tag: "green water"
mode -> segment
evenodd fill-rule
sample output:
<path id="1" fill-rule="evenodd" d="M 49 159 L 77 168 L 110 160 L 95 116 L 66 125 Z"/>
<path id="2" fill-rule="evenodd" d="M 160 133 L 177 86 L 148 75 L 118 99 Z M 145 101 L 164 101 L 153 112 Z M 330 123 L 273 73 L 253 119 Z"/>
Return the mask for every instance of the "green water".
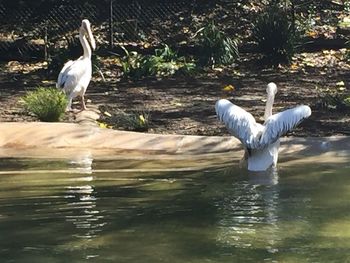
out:
<path id="1" fill-rule="evenodd" d="M 198 171 L 142 172 L 126 170 L 100 170 L 112 166 L 112 162 L 94 162 L 91 170 L 77 169 L 76 165 L 61 161 L 37 161 L 2 159 L 0 163 L 0 262 L 153 262 L 323 262 L 350 262 L 350 166 L 346 164 L 305 164 L 292 167 L 280 167 L 277 174 L 252 174 L 233 166 Z M 38 167 L 45 169 L 50 168 L 55 171 L 38 171 Z M 28 172 L 15 172 L 16 168 Z"/>

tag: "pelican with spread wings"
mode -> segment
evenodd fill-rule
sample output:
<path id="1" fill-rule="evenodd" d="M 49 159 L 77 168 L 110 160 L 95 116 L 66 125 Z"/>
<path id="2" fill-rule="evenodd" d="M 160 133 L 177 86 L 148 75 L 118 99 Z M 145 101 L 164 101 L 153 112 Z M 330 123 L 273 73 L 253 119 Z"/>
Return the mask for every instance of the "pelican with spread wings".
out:
<path id="1" fill-rule="evenodd" d="M 71 60 L 66 62 L 59 74 L 57 82 L 55 87 L 63 89 L 65 93 L 68 97 L 68 103 L 67 110 L 71 110 L 72 101 L 75 97 L 79 96 L 81 97 L 82 109 L 85 110 L 86 108 L 84 97 L 86 91 L 91 79 L 92 73 L 92 64 L 91 60 L 92 52 L 96 47 L 95 39 L 92 34 L 90 23 L 87 19 L 83 19 L 79 31 L 79 39 L 81 44 L 83 48 L 83 55 L 76 60 Z"/>
<path id="2" fill-rule="evenodd" d="M 271 167 L 277 165 L 278 157 L 278 152 L 280 144 L 279 138 L 298 125 L 302 121 L 311 115 L 311 110 L 309 106 L 303 105 L 272 115 L 272 109 L 275 95 L 277 92 L 277 87 L 275 83 L 269 83 L 267 86 L 267 98 L 264 117 L 265 121 L 263 125 L 256 122 L 252 115 L 240 107 L 235 105 L 226 99 L 221 99 L 216 102 L 215 109 L 219 120 L 224 123 L 230 133 L 235 137 L 239 139 L 244 146 L 245 150 L 245 154 L 244 158 L 247 159 L 248 165 L 248 170 L 253 171 L 264 171 Z"/>

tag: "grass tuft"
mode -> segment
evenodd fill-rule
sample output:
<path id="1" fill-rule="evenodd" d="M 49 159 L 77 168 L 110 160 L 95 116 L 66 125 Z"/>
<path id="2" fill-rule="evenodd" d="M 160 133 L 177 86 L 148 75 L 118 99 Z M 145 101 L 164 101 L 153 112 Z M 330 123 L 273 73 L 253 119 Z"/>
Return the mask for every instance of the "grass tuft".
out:
<path id="1" fill-rule="evenodd" d="M 28 92 L 21 100 L 26 110 L 32 113 L 38 117 L 40 121 L 50 122 L 54 122 L 59 121 L 65 112 L 68 102 L 65 94 L 61 91 L 57 89 L 53 88 L 48 88 L 40 87 L 35 90 Z"/>

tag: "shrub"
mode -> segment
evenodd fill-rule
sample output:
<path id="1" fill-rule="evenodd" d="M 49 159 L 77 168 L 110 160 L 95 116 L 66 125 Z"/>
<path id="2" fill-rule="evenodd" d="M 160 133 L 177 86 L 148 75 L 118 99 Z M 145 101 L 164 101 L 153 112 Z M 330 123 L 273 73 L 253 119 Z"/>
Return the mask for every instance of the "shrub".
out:
<path id="1" fill-rule="evenodd" d="M 101 112 L 104 112 L 100 119 L 98 123 L 99 123 L 100 127 L 105 128 L 110 128 L 126 130 L 135 131 L 144 131 L 142 132 L 148 131 L 151 117 L 149 111 L 141 110 L 134 110 L 127 112 L 119 110 L 113 114 L 107 113 L 112 110 L 105 106 L 100 106 L 99 108 Z"/>
<path id="2" fill-rule="evenodd" d="M 332 88 L 333 89 L 319 90 L 318 98 L 319 97 L 318 101 L 318 105 L 322 108 L 329 110 L 345 111 L 349 111 L 350 109 L 350 96 L 346 89 Z"/>
<path id="3" fill-rule="evenodd" d="M 164 48 L 156 49 L 154 55 L 146 55 L 144 56 L 134 51 L 129 53 L 124 47 L 122 47 L 127 56 L 122 58 L 122 68 L 124 76 L 136 79 L 147 76 L 170 76 L 174 74 L 179 71 L 181 72 L 188 73 L 195 68 L 195 64 L 186 62 L 185 57 L 178 57 L 177 53 L 172 50 L 168 45 L 164 45 Z"/>
<path id="4" fill-rule="evenodd" d="M 253 38 L 256 42 L 258 46 L 259 51 L 263 54 L 265 59 L 269 62 L 276 63 L 285 62 L 289 63 L 291 59 L 295 52 L 295 44 L 298 37 L 293 28 L 292 23 L 289 18 L 287 13 L 276 5 L 270 6 L 262 13 L 258 16 L 254 29 L 253 27 Z"/>
<path id="5" fill-rule="evenodd" d="M 233 63 L 239 56 L 238 47 L 237 41 L 233 39 L 226 36 L 224 32 L 220 31 L 214 23 L 215 22 L 210 22 L 210 23 L 198 30 L 196 34 L 197 38 L 198 46 L 199 53 L 198 54 L 199 63 L 202 65 L 207 65 L 211 66 L 220 64 L 224 65 L 228 65 Z"/>
<path id="6" fill-rule="evenodd" d="M 150 118 L 150 114 L 147 112 L 142 112 L 136 111 L 132 113 L 125 113 L 119 116 L 121 117 L 120 121 L 123 127 L 128 130 L 143 132 L 144 131 L 148 131 L 149 127 Z"/>
<path id="7" fill-rule="evenodd" d="M 48 88 L 39 87 L 35 91 L 31 91 L 26 94 L 22 99 L 22 101 L 26 110 L 34 114 L 42 121 L 52 122 L 59 121 L 66 109 L 68 102 L 66 95 L 61 91 L 54 88 Z"/>
<path id="8" fill-rule="evenodd" d="M 121 60 L 122 70 L 124 74 L 124 76 L 127 76 L 133 78 L 138 78 L 144 75 L 145 75 L 145 71 L 143 67 L 140 66 L 144 64 L 143 59 L 144 61 L 144 57 L 140 54 L 135 51 L 130 52 L 122 46 L 121 46 L 124 51 L 126 54 Z"/>

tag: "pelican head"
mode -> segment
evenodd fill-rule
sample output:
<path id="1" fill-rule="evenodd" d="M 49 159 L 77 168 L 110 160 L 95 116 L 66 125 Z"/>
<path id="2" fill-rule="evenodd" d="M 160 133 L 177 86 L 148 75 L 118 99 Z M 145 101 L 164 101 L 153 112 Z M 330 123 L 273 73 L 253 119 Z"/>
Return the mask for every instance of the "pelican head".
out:
<path id="1" fill-rule="evenodd" d="M 91 27 L 89 20 L 85 19 L 81 21 L 83 22 L 82 23 L 80 29 L 83 33 L 84 36 L 86 36 L 90 44 L 92 49 L 95 50 L 96 46 L 95 40 L 92 34 Z"/>
<path id="2" fill-rule="evenodd" d="M 266 91 L 268 95 L 269 97 L 269 95 L 273 95 L 274 96 L 277 92 L 277 87 L 275 83 L 271 82 L 267 85 Z"/>

